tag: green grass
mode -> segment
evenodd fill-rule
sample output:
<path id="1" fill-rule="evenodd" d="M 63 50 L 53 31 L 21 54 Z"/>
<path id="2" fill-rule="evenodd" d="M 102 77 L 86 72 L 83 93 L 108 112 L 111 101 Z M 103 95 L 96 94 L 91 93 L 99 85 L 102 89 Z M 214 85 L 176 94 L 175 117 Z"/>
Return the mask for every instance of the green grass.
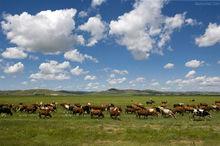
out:
<path id="1" fill-rule="evenodd" d="M 133 115 L 127 115 L 123 113 L 121 116 L 121 121 L 112 120 L 106 111 L 105 118 L 101 120 L 95 119 L 90 119 L 90 115 L 80 116 L 74 116 L 70 114 L 65 114 L 63 110 L 59 107 L 57 112 L 52 114 L 53 118 L 49 119 L 39 119 L 37 114 L 14 113 L 12 117 L 8 116 L 4 117 L 0 117 L 0 146 L 7 145 L 23 145 L 84 145 L 124 145 L 128 146 L 133 145 L 207 145 L 220 145 L 220 112 L 211 112 L 213 118 L 200 121 L 194 121 L 191 119 L 191 115 L 187 114 L 183 116 L 177 115 L 177 120 L 169 118 L 155 117 L 150 117 L 147 119 L 138 119 Z M 18 96 L 14 97 L 0 97 L 0 103 L 15 103 L 24 102 L 22 103 L 50 102 L 55 101 L 59 103 L 65 102 L 72 103 L 79 103 L 83 104 L 90 102 L 94 104 L 111 103 L 124 107 L 133 102 L 139 102 L 143 103 L 150 98 L 149 97 L 139 96 L 141 97 L 133 96 L 127 96 L 123 95 L 119 96 L 99 95 L 85 95 L 87 96 L 61 97 L 22 97 Z M 162 101 L 167 100 L 171 108 L 174 103 L 182 102 L 192 104 L 191 98 L 196 100 L 194 104 L 202 102 L 211 104 L 220 99 L 220 97 L 216 96 L 211 97 L 207 96 L 190 96 L 186 97 L 182 96 L 155 96 L 151 99 L 155 100 L 157 105 Z"/>

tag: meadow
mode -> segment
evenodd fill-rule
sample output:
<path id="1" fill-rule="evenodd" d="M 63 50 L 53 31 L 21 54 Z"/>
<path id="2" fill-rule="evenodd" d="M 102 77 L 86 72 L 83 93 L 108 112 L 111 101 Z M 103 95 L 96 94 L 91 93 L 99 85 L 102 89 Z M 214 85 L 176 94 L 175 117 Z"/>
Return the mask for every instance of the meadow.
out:
<path id="1" fill-rule="evenodd" d="M 207 118 L 200 120 L 192 120 L 192 115 L 186 113 L 184 116 L 178 115 L 176 120 L 172 118 L 154 117 L 150 117 L 146 119 L 138 119 L 134 115 L 122 113 L 120 120 L 114 120 L 110 118 L 108 113 L 105 112 L 105 119 L 91 119 L 89 115 L 81 116 L 75 116 L 65 113 L 61 107 L 58 107 L 58 110 L 52 114 L 52 119 L 40 119 L 37 114 L 17 113 L 13 113 L 13 116 L 5 116 L 1 115 L 0 120 L 0 146 L 27 145 L 86 145 L 123 145 L 129 146 L 146 145 L 194 145 L 220 145 L 220 112 L 211 111 L 212 119 Z M 74 96 L 65 96 L 61 97 L 55 96 L 50 97 L 30 96 L 0 96 L 0 103 L 10 103 L 17 104 L 21 102 L 24 103 L 38 103 L 40 102 L 49 103 L 53 101 L 60 103 L 66 102 L 69 103 L 78 103 L 85 104 L 89 102 L 96 105 L 110 103 L 120 106 L 124 109 L 125 105 L 129 105 L 135 102 L 139 102 L 145 104 L 145 102 L 151 98 L 156 101 L 156 105 L 159 105 L 161 101 L 168 101 L 168 104 L 171 108 L 174 103 L 183 102 L 187 104 L 191 104 L 204 103 L 213 104 L 215 100 L 220 100 L 220 96 L 144 96 L 122 95 L 78 95 Z M 195 99 L 194 103 L 191 99 Z"/>

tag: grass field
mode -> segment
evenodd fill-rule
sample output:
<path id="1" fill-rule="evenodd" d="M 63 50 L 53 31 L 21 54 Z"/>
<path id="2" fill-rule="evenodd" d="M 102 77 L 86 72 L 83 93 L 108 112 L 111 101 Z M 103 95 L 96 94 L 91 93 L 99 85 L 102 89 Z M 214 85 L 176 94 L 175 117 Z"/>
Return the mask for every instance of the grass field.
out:
<path id="1" fill-rule="evenodd" d="M 90 119 L 90 115 L 80 116 L 74 116 L 70 114 L 64 114 L 64 110 L 58 107 L 58 111 L 52 114 L 52 119 L 39 119 L 37 114 L 16 113 L 12 116 L 1 116 L 0 119 L 0 146 L 8 145 L 6 146 L 19 145 L 66 145 L 124 145 L 128 146 L 133 145 L 202 145 L 220 145 L 220 112 L 211 112 L 212 118 L 210 119 L 195 121 L 191 119 L 191 115 L 187 114 L 183 116 L 177 114 L 177 120 L 170 118 L 154 117 L 150 117 L 147 119 L 139 119 L 132 115 L 127 115 L 123 113 L 121 116 L 121 121 L 111 119 L 106 111 L 105 118 L 100 120 L 96 119 Z M 23 97 L 19 96 L 15 97 L 0 97 L 0 103 L 34 103 L 42 101 L 46 103 L 54 101 L 60 103 L 64 102 L 73 103 L 79 103 L 83 104 L 90 102 L 93 104 L 112 103 L 123 107 L 134 102 L 139 102 L 143 103 L 150 98 L 149 97 L 143 96 L 127 96 L 123 95 L 119 96 L 105 95 L 106 96 L 96 95 L 81 95 L 83 96 L 51 97 Z M 162 101 L 167 100 L 170 107 L 175 103 L 183 102 L 186 103 L 192 103 L 191 99 L 195 99 L 194 104 L 201 102 L 211 104 L 216 100 L 220 100 L 220 96 L 190 96 L 186 97 L 182 96 L 156 96 L 151 97 L 158 104 Z"/>

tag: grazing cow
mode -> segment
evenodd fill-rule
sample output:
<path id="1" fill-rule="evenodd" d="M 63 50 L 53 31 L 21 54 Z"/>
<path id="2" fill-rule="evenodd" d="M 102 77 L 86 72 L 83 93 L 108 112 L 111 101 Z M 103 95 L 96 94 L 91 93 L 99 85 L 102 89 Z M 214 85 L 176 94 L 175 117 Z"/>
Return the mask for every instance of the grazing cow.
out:
<path id="1" fill-rule="evenodd" d="M 155 103 L 155 101 L 153 101 L 152 99 L 148 101 L 146 101 L 146 104 L 150 104 L 151 105 Z"/>
<path id="2" fill-rule="evenodd" d="M 165 107 L 160 107 L 156 108 L 158 110 L 156 111 L 160 111 L 164 117 L 165 116 L 172 117 L 176 119 L 175 115 L 172 111 L 172 110 L 164 108 Z"/>
<path id="3" fill-rule="evenodd" d="M 169 102 L 165 101 L 161 101 L 162 102 L 160 103 L 165 105 Z"/>
<path id="4" fill-rule="evenodd" d="M 119 117 L 120 117 L 121 109 L 118 107 L 110 107 L 109 111 L 110 115 L 110 116 L 112 119 L 116 119 L 120 120 Z"/>
<path id="5" fill-rule="evenodd" d="M 45 119 L 47 117 L 52 118 L 52 115 L 50 113 L 51 111 L 46 109 L 42 110 L 43 109 L 39 110 L 39 118 L 42 118 L 42 114 L 43 115 Z"/>
<path id="6" fill-rule="evenodd" d="M 5 105 L 1 105 L 0 108 L 0 114 L 3 113 L 7 114 L 12 116 L 13 115 L 10 107 Z"/>
<path id="7" fill-rule="evenodd" d="M 91 117 L 91 120 L 95 115 L 95 117 L 100 118 L 104 118 L 104 113 L 103 115 L 102 110 L 92 109 L 90 113 Z"/>
<path id="8" fill-rule="evenodd" d="M 195 120 L 195 117 L 204 117 L 202 118 L 207 117 L 211 118 L 211 116 L 209 112 L 205 110 L 201 109 L 194 109 L 193 113 L 193 117 Z"/>

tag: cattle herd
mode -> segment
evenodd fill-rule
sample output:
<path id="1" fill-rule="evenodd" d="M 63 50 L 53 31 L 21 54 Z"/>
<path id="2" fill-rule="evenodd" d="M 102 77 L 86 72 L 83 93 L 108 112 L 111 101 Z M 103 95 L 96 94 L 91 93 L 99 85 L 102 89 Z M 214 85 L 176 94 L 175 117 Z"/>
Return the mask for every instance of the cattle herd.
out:
<path id="1" fill-rule="evenodd" d="M 113 119 L 120 120 L 120 116 L 123 111 L 126 114 L 130 114 L 134 115 L 138 118 L 146 118 L 150 116 L 160 117 L 158 116 L 166 117 L 170 117 L 176 119 L 177 114 L 183 115 L 191 112 L 192 118 L 201 117 L 211 117 L 210 111 L 220 111 L 220 101 L 215 101 L 215 103 L 211 105 L 204 103 L 194 104 L 188 105 L 181 103 L 174 104 L 172 108 L 168 107 L 168 101 L 161 101 L 157 107 L 154 100 L 150 100 L 146 101 L 146 105 L 139 103 L 134 103 L 125 107 L 124 110 L 119 106 L 115 106 L 114 104 L 110 103 L 109 104 L 93 105 L 89 103 L 82 105 L 77 103 L 73 104 L 67 103 L 63 103 L 59 104 L 55 102 L 50 103 L 46 104 L 41 102 L 37 104 L 26 104 L 22 103 L 16 104 L 0 104 L 0 114 L 8 115 L 12 115 L 16 112 L 20 112 L 30 114 L 38 114 L 39 118 L 52 118 L 52 114 L 57 111 L 58 107 L 63 109 L 64 113 L 67 113 L 75 115 L 83 116 L 87 114 L 91 116 L 91 118 L 97 118 L 99 119 L 104 118 L 105 113 L 109 113 L 109 116 Z"/>

